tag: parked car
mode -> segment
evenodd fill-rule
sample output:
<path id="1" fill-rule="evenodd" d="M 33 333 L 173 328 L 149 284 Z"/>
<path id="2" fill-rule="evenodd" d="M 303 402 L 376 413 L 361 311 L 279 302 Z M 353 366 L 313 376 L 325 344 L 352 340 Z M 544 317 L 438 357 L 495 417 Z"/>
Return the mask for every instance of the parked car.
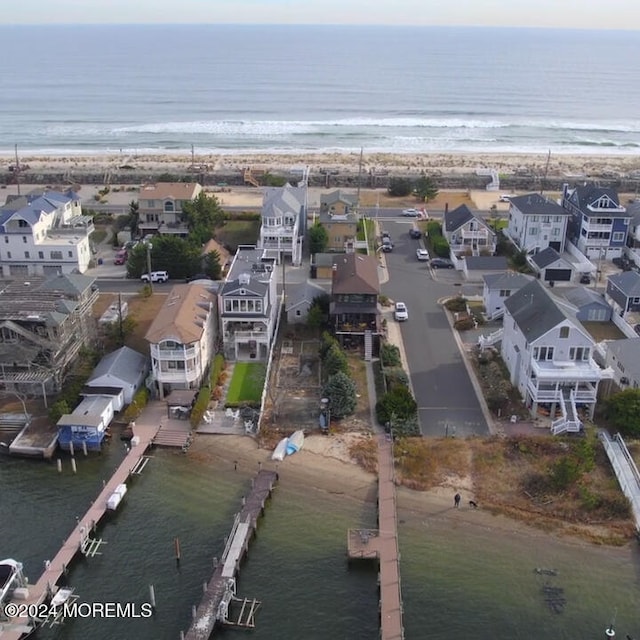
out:
<path id="1" fill-rule="evenodd" d="M 402 210 L 401 215 L 401 216 L 406 217 L 418 217 L 422 214 L 421 213 L 420 211 L 414 208 L 409 208 Z"/>
<path id="2" fill-rule="evenodd" d="M 387 253 L 392 252 L 393 248 L 394 245 L 389 241 L 385 242 L 383 239 L 382 247 L 381 248 L 383 252 Z"/>
<path id="3" fill-rule="evenodd" d="M 117 265 L 124 265 L 127 261 L 128 257 L 128 253 L 126 249 L 122 249 L 117 252 L 114 257 L 114 264 Z"/>
<path id="4" fill-rule="evenodd" d="M 634 327 L 634 330 L 636 334 L 640 336 L 640 324 L 636 324 Z"/>
<path id="5" fill-rule="evenodd" d="M 448 259 L 444 258 L 433 258 L 430 263 L 432 268 L 437 269 L 453 269 L 454 265 L 452 261 Z"/>
<path id="6" fill-rule="evenodd" d="M 383 241 L 386 239 L 391 240 L 389 232 L 385 231 L 382 231 L 381 236 L 381 237 Z"/>
<path id="7" fill-rule="evenodd" d="M 155 271 L 150 274 L 146 273 L 141 276 L 141 280 L 146 283 L 150 282 L 155 283 L 159 282 L 162 283 L 166 282 L 170 279 L 167 271 Z"/>
<path id="8" fill-rule="evenodd" d="M 504 194 L 499 196 L 499 202 L 510 202 L 511 198 L 515 197 L 514 195 L 510 194 Z"/>
<path id="9" fill-rule="evenodd" d="M 428 261 L 429 259 L 429 254 L 427 250 L 425 249 L 416 249 L 416 254 L 418 261 Z"/>
<path id="10" fill-rule="evenodd" d="M 396 321 L 408 321 L 408 311 L 405 302 L 395 302 L 394 317 Z"/>
<path id="11" fill-rule="evenodd" d="M 420 229 L 416 228 L 412 228 L 409 232 L 410 237 L 414 239 L 419 239 L 422 237 L 422 233 Z"/>

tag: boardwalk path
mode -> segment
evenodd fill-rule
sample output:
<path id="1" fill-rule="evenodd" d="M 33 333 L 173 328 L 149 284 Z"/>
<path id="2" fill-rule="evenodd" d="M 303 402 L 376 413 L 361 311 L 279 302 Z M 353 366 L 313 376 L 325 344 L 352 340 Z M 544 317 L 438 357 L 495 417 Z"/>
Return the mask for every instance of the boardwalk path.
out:
<path id="1" fill-rule="evenodd" d="M 393 460 L 393 448 L 391 439 L 381 434 L 378 441 L 378 531 L 350 530 L 348 538 L 348 553 L 350 558 L 378 558 L 380 569 L 380 640 L 402 640 L 404 636 L 399 560 L 400 556 L 398 544 L 396 500 Z"/>
<path id="2" fill-rule="evenodd" d="M 107 501 L 118 485 L 126 482 L 138 462 L 152 442 L 158 430 L 160 421 L 167 412 L 164 403 L 152 403 L 147 408 L 134 427 L 134 434 L 140 441 L 132 447 L 121 464 L 108 481 L 99 495 L 65 541 L 56 555 L 46 566 L 45 570 L 36 583 L 29 586 L 29 598 L 21 604 L 41 603 L 46 598 L 51 589 L 66 571 L 76 554 L 80 551 L 83 540 L 105 514 Z M 0 635 L 1 640 L 20 640 L 21 631 L 4 629 Z M 27 624 L 27 618 L 12 619 L 13 624 Z"/>

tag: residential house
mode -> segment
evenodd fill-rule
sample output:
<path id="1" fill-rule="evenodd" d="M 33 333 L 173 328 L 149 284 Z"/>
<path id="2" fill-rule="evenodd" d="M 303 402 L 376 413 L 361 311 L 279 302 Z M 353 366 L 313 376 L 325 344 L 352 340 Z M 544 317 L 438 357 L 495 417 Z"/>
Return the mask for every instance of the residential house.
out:
<path id="1" fill-rule="evenodd" d="M 627 338 L 616 340 L 606 341 L 605 365 L 613 370 L 613 381 L 617 387 L 612 387 L 609 392 L 614 393 L 620 390 L 640 388 L 640 337 L 638 338 Z"/>
<path id="2" fill-rule="evenodd" d="M 573 276 L 573 265 L 568 261 L 561 257 L 557 250 L 552 247 L 548 247 L 528 257 L 528 261 L 543 281 L 549 282 L 552 287 L 554 282 L 570 282 Z"/>
<path id="3" fill-rule="evenodd" d="M 636 266 L 640 266 L 640 199 L 636 199 L 627 206 L 627 213 L 631 216 L 629 225 L 629 229 L 627 237 L 627 255 Z"/>
<path id="4" fill-rule="evenodd" d="M 612 315 L 612 306 L 605 300 L 604 295 L 590 288 L 583 286 L 579 286 L 574 288 L 568 289 L 558 290 L 567 301 L 576 308 L 576 318 L 582 322 L 610 322 Z"/>
<path id="5" fill-rule="evenodd" d="M 91 255 L 90 235 L 94 230 L 92 218 L 83 215 L 79 196 L 72 191 L 60 192 L 49 190 L 42 190 L 10 199 L 0 209 L 0 278 L 19 278 L 35 276 L 48 276 L 60 273 L 83 273 L 90 267 Z"/>
<path id="6" fill-rule="evenodd" d="M 197 389 L 205 376 L 214 353 L 217 320 L 216 297 L 205 284 L 192 283 L 175 285 L 170 291 L 145 336 L 150 345 L 151 367 L 152 377 L 161 399 L 173 389 Z"/>
<path id="7" fill-rule="evenodd" d="M 471 256 L 488 255 L 494 255 L 496 248 L 496 234 L 482 218 L 474 213 L 464 204 L 452 210 L 445 210 L 444 214 L 442 231 L 450 246 L 451 250 L 455 256 L 467 255 Z"/>
<path id="8" fill-rule="evenodd" d="M 484 275 L 492 273 L 500 273 L 505 272 L 508 268 L 508 261 L 506 257 L 502 256 L 484 256 L 464 256 L 462 260 L 462 269 L 466 280 L 470 282 L 482 282 Z"/>
<path id="9" fill-rule="evenodd" d="M 303 239 L 306 232 L 307 206 L 307 189 L 306 185 L 294 187 L 288 184 L 283 187 L 277 187 L 265 188 L 261 213 L 261 226 L 258 244 L 258 249 L 264 249 L 266 257 L 274 257 L 278 264 L 288 256 L 291 260 L 292 264 L 299 265 L 302 258 L 302 249 Z"/>
<path id="10" fill-rule="evenodd" d="M 336 190 L 329 193 L 322 193 L 320 196 L 320 213 L 339 215 L 347 215 L 350 213 L 357 213 L 357 208 L 358 202 L 356 196 L 344 193 L 340 190 Z"/>
<path id="11" fill-rule="evenodd" d="M 124 346 L 104 356 L 93 371 L 81 393 L 84 396 L 108 395 L 114 398 L 113 402 L 115 411 L 119 411 L 132 402 L 136 393 L 143 385 L 149 370 L 149 358 L 128 347 Z"/>
<path id="12" fill-rule="evenodd" d="M 225 282 L 220 291 L 221 299 L 219 305 L 221 331 L 226 358 L 233 360 L 267 360 L 272 346 L 282 301 L 277 292 L 277 279 L 275 273 L 275 259 L 265 256 L 265 250 L 250 246 L 240 245 L 237 251 Z"/>
<path id="13" fill-rule="evenodd" d="M 321 287 L 310 282 L 303 282 L 287 286 L 285 305 L 285 311 L 288 324 L 294 324 L 306 321 L 309 310 L 313 304 L 314 300 L 322 296 L 328 296 L 328 292 Z"/>
<path id="14" fill-rule="evenodd" d="M 14 280 L 0 288 L 0 384 L 11 390 L 27 394 L 45 395 L 59 390 L 65 377 L 81 348 L 94 346 L 96 338 L 96 323 L 91 310 L 98 297 L 94 279 L 80 274 L 61 274 L 45 278 L 32 278 L 27 281 Z"/>
<path id="15" fill-rule="evenodd" d="M 510 198 L 508 227 L 504 231 L 520 249 L 529 253 L 536 253 L 542 251 L 548 247 L 555 249 L 560 254 L 565 251 L 567 229 L 570 213 L 555 202 L 537 193 L 533 193 L 520 196 L 515 196 Z"/>
<path id="16" fill-rule="evenodd" d="M 533 280 L 531 276 L 512 271 L 504 271 L 501 273 L 495 273 L 485 274 L 483 277 L 484 284 L 483 289 L 483 302 L 487 317 L 491 320 L 501 317 L 504 313 L 504 303 L 506 299 Z"/>
<path id="17" fill-rule="evenodd" d="M 640 311 L 640 275 L 635 271 L 627 271 L 608 276 L 605 296 L 606 300 L 612 305 L 614 312 L 623 318 L 628 319 L 629 314 L 634 314 Z"/>
<path id="18" fill-rule="evenodd" d="M 57 422 L 58 434 L 58 444 L 61 449 L 79 451 L 84 448 L 88 450 L 100 450 L 103 441 L 106 436 L 108 427 L 114 416 L 114 406 L 112 402 L 112 398 L 106 395 L 86 396 L 71 414 L 62 415 Z"/>
<path id="19" fill-rule="evenodd" d="M 358 224 L 357 205 L 357 198 L 344 195 L 340 190 L 327 194 L 321 194 L 321 203 L 318 221 L 327 230 L 328 240 L 326 250 L 336 252 L 353 251 L 357 237 Z"/>
<path id="20" fill-rule="evenodd" d="M 600 381 L 611 376 L 610 372 L 602 370 L 593 359 L 594 341 L 577 319 L 573 308 L 554 297 L 538 280 L 534 280 L 509 297 L 505 302 L 501 354 L 510 374 L 511 383 L 518 389 L 531 413 L 537 416 L 540 412 L 550 416 L 553 433 L 560 433 L 564 431 L 578 431 L 583 427 L 579 409 L 583 410 L 589 417 L 593 416 Z"/>
<path id="21" fill-rule="evenodd" d="M 330 321 L 339 340 L 344 344 L 354 344 L 363 343 L 365 348 L 365 358 L 370 359 L 374 347 L 373 338 L 382 332 L 379 321 L 378 298 L 380 291 L 377 261 L 374 257 L 351 253 L 344 255 L 334 263 L 330 307 Z"/>
<path id="22" fill-rule="evenodd" d="M 171 234 L 186 237 L 190 231 L 182 218 L 183 203 L 195 200 L 202 191 L 201 185 L 197 183 L 158 182 L 153 184 L 148 184 L 141 187 L 138 196 L 138 230 L 140 235 L 155 234 Z"/>
<path id="23" fill-rule="evenodd" d="M 588 184 L 569 189 L 568 185 L 563 185 L 562 206 L 571 216 L 568 232 L 570 241 L 590 260 L 609 260 L 621 257 L 626 245 L 631 215 L 620 203 L 617 192 L 613 189 Z"/>
<path id="24" fill-rule="evenodd" d="M 344 253 L 318 253 L 311 256 L 311 278 L 316 279 L 331 280 L 333 277 L 333 266 L 335 262 L 341 259 Z"/>

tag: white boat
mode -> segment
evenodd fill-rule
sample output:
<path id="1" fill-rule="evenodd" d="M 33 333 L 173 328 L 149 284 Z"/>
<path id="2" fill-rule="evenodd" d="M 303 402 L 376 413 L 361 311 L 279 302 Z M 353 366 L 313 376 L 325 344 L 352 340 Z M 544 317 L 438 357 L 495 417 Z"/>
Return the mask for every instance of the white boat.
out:
<path id="1" fill-rule="evenodd" d="M 107 509 L 110 510 L 115 511 L 118 507 L 127 491 L 127 486 L 123 483 L 117 486 L 115 490 L 107 500 Z"/>
<path id="2" fill-rule="evenodd" d="M 288 438 L 286 437 L 281 439 L 274 450 L 271 457 L 271 460 L 282 461 L 286 455 L 287 451 Z"/>
<path id="3" fill-rule="evenodd" d="M 23 564 L 12 559 L 0 560 L 0 608 L 11 600 L 15 590 L 26 587 L 27 581 L 23 574 Z"/>
<path id="4" fill-rule="evenodd" d="M 288 439 L 288 442 L 286 446 L 286 451 L 287 455 L 291 455 L 295 453 L 301 449 L 303 445 L 304 441 L 304 431 L 298 430 L 293 433 Z"/>

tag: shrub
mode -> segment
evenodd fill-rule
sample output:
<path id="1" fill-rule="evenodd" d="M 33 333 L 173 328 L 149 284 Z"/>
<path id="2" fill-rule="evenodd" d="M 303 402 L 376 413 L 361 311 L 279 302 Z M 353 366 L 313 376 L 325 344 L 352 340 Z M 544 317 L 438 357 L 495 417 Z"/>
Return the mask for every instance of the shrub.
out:
<path id="1" fill-rule="evenodd" d="M 348 373 L 348 363 L 346 355 L 339 345 L 336 343 L 330 347 L 323 360 L 323 376 L 327 378 L 340 372 Z"/>
<path id="2" fill-rule="evenodd" d="M 339 372 L 329 378 L 322 390 L 323 397 L 330 399 L 331 418 L 340 419 L 353 414 L 357 405 L 357 399 L 356 394 L 357 390 L 355 382 L 345 373 Z"/>
<path id="3" fill-rule="evenodd" d="M 406 386 L 398 386 L 391 389 L 386 393 L 382 397 L 376 404 L 376 415 L 380 424 L 385 424 L 391 421 L 404 421 L 417 415 L 417 404 L 410 391 Z"/>
<path id="4" fill-rule="evenodd" d="M 319 353 L 320 357 L 323 361 L 330 349 L 335 345 L 339 347 L 339 343 L 336 338 L 326 331 L 321 334 Z"/>
<path id="5" fill-rule="evenodd" d="M 123 417 L 128 421 L 135 420 L 140 414 L 148 402 L 150 395 L 149 391 L 145 386 L 135 394 L 131 402 L 124 412 Z"/>
<path id="6" fill-rule="evenodd" d="M 413 189 L 413 184 L 409 179 L 397 177 L 398 178 L 391 178 L 388 186 L 387 191 L 390 196 L 397 197 L 405 197 L 412 193 Z"/>
<path id="7" fill-rule="evenodd" d="M 466 311 L 467 307 L 467 300 L 462 296 L 457 296 L 446 301 L 445 306 L 449 311 L 454 312 L 462 312 Z"/>
<path id="8" fill-rule="evenodd" d="M 57 423 L 62 416 L 70 413 L 70 409 L 68 404 L 66 400 L 60 399 L 53 404 L 49 410 L 48 414 L 50 419 L 53 423 Z"/>
<path id="9" fill-rule="evenodd" d="M 475 325 L 474 319 L 470 316 L 466 316 L 455 321 L 454 326 L 455 330 L 464 331 L 476 328 Z"/>
<path id="10" fill-rule="evenodd" d="M 194 429 L 199 425 L 208 406 L 210 395 L 210 388 L 207 386 L 202 386 L 199 391 L 195 402 L 191 410 L 190 419 L 190 424 Z"/>
<path id="11" fill-rule="evenodd" d="M 211 368 L 209 379 L 211 388 L 216 387 L 220 380 L 223 375 L 225 364 L 224 356 L 219 353 L 214 357 L 213 362 Z"/>
<path id="12" fill-rule="evenodd" d="M 438 257 L 448 258 L 450 253 L 450 247 L 448 241 L 442 236 L 438 236 L 431 238 L 431 242 L 433 250 Z"/>
<path id="13" fill-rule="evenodd" d="M 384 368 L 384 374 L 386 383 L 388 389 L 399 386 L 409 387 L 409 375 L 400 367 L 392 367 L 390 368 Z"/>
<path id="14" fill-rule="evenodd" d="M 433 221 L 428 222 L 426 226 L 426 231 L 429 238 L 433 239 L 438 237 L 442 237 L 441 225 L 439 222 L 431 220 Z"/>
<path id="15" fill-rule="evenodd" d="M 380 347 L 380 358 L 384 367 L 396 367 L 402 364 L 400 351 L 397 346 L 387 342 L 383 342 Z"/>

